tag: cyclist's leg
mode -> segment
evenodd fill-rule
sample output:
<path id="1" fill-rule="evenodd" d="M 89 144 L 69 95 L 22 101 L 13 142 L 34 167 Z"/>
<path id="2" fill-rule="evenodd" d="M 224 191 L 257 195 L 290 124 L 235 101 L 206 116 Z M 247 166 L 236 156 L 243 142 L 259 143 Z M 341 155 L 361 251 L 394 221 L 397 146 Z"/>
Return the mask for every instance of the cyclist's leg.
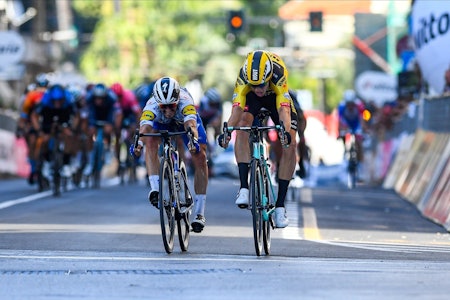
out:
<path id="1" fill-rule="evenodd" d="M 246 189 L 247 199 L 248 203 L 248 186 L 249 163 L 251 158 L 249 142 L 249 133 L 244 131 L 236 131 L 235 150 L 235 155 L 238 166 L 239 171 L 240 183 L 240 189 Z M 257 97 L 255 93 L 251 92 L 246 95 L 246 108 L 242 114 L 237 126 L 251 126 L 254 121 L 255 117 L 258 113 L 262 107 L 261 99 L 265 99 L 268 97 Z"/>
<path id="2" fill-rule="evenodd" d="M 149 200 L 153 206 L 158 207 L 158 202 L 159 182 L 160 180 L 159 175 L 159 171 L 160 167 L 159 160 L 158 151 L 161 141 L 159 137 L 145 137 L 143 140 L 146 148 L 145 153 L 145 162 L 149 181 L 150 185 L 150 191 L 148 196 Z M 163 125 L 155 122 L 153 122 L 153 126 L 148 124 L 142 124 L 140 127 L 140 133 L 156 133 L 159 129 L 163 129 Z"/>
<path id="3" fill-rule="evenodd" d="M 207 142 L 206 131 L 202 124 L 201 120 L 197 114 L 197 119 L 198 141 L 200 145 L 200 151 L 197 153 L 191 154 L 194 167 L 194 189 L 196 196 L 195 202 L 196 202 L 195 214 L 204 215 L 204 209 L 205 205 L 206 193 L 208 182 L 208 168 L 206 156 L 207 146 Z M 188 141 L 187 137 L 183 134 L 183 139 L 187 148 Z M 202 199 L 197 199 L 200 195 Z M 196 203 L 201 200 L 201 203 Z"/>

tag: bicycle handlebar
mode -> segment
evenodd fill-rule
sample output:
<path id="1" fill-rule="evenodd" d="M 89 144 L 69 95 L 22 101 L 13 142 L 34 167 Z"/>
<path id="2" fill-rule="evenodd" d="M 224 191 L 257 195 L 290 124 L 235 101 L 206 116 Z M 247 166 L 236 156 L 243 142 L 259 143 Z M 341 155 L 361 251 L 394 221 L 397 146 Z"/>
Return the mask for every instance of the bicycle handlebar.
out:
<path id="1" fill-rule="evenodd" d="M 159 132 L 153 133 L 140 133 L 138 128 L 136 128 L 134 138 L 134 146 L 137 147 L 139 141 L 139 137 L 152 137 L 150 136 L 157 137 L 168 138 L 174 136 L 185 134 L 187 134 L 187 135 L 190 140 L 193 139 L 193 134 L 189 127 L 189 129 L 188 130 L 184 131 L 178 131 L 174 132 L 166 130 L 160 130 Z"/>
<path id="2" fill-rule="evenodd" d="M 277 130 L 280 134 L 284 134 L 285 133 L 285 129 L 282 121 L 281 120 L 279 125 L 267 126 L 228 126 L 228 122 L 224 122 L 223 129 L 223 133 L 229 135 L 232 131 L 237 130 L 248 131 L 252 131 L 254 130 L 259 131 L 263 131 L 273 129 Z"/>

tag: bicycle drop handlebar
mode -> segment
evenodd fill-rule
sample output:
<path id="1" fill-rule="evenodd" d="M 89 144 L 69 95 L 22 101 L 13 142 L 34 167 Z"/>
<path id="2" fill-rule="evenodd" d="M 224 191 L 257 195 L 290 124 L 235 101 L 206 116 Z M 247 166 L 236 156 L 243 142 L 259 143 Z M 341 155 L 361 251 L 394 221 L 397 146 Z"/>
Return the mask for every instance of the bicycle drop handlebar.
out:
<path id="1" fill-rule="evenodd" d="M 147 137 L 151 136 L 156 137 L 160 137 L 164 139 L 174 136 L 186 134 L 191 142 L 194 138 L 191 128 L 187 128 L 189 129 L 185 131 L 174 131 L 174 132 L 166 130 L 160 130 L 159 132 L 153 133 L 140 133 L 138 127 L 135 131 L 134 140 L 134 146 L 137 147 L 139 141 L 139 137 Z"/>
<path id="2" fill-rule="evenodd" d="M 247 132 L 254 131 L 262 131 L 274 129 L 278 131 L 280 134 L 284 135 L 285 133 L 285 129 L 282 121 L 281 120 L 279 125 L 267 126 L 258 126 L 254 125 L 250 126 L 228 126 L 228 122 L 224 122 L 223 129 L 224 136 L 225 135 L 230 135 L 232 131 L 236 130 L 249 131 Z"/>

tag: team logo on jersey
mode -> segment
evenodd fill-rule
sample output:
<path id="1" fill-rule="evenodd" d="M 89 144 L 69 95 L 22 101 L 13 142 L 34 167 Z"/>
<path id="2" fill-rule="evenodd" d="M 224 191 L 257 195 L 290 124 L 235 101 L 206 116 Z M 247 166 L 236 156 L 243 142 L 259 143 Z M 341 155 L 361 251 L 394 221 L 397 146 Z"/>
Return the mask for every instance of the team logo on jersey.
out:
<path id="1" fill-rule="evenodd" d="M 155 116 L 153 112 L 151 111 L 146 111 L 148 110 L 144 111 L 143 112 L 141 116 L 140 121 L 151 121 L 155 119 Z"/>
<path id="2" fill-rule="evenodd" d="M 183 115 L 194 115 L 196 114 L 196 110 L 194 106 L 192 105 L 186 105 L 188 106 L 184 107 L 182 111 Z"/>

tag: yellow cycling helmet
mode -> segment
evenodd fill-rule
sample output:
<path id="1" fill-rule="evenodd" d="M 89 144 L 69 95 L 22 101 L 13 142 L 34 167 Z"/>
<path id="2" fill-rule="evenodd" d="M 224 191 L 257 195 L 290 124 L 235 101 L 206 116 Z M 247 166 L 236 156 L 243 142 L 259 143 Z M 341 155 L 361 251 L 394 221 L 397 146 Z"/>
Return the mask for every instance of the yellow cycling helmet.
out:
<path id="1" fill-rule="evenodd" d="M 271 79 L 273 71 L 273 64 L 267 52 L 262 50 L 257 50 L 252 52 L 248 53 L 246 60 L 244 64 L 243 69 L 244 77 L 248 84 L 255 86 L 259 86 L 265 84 Z"/>

